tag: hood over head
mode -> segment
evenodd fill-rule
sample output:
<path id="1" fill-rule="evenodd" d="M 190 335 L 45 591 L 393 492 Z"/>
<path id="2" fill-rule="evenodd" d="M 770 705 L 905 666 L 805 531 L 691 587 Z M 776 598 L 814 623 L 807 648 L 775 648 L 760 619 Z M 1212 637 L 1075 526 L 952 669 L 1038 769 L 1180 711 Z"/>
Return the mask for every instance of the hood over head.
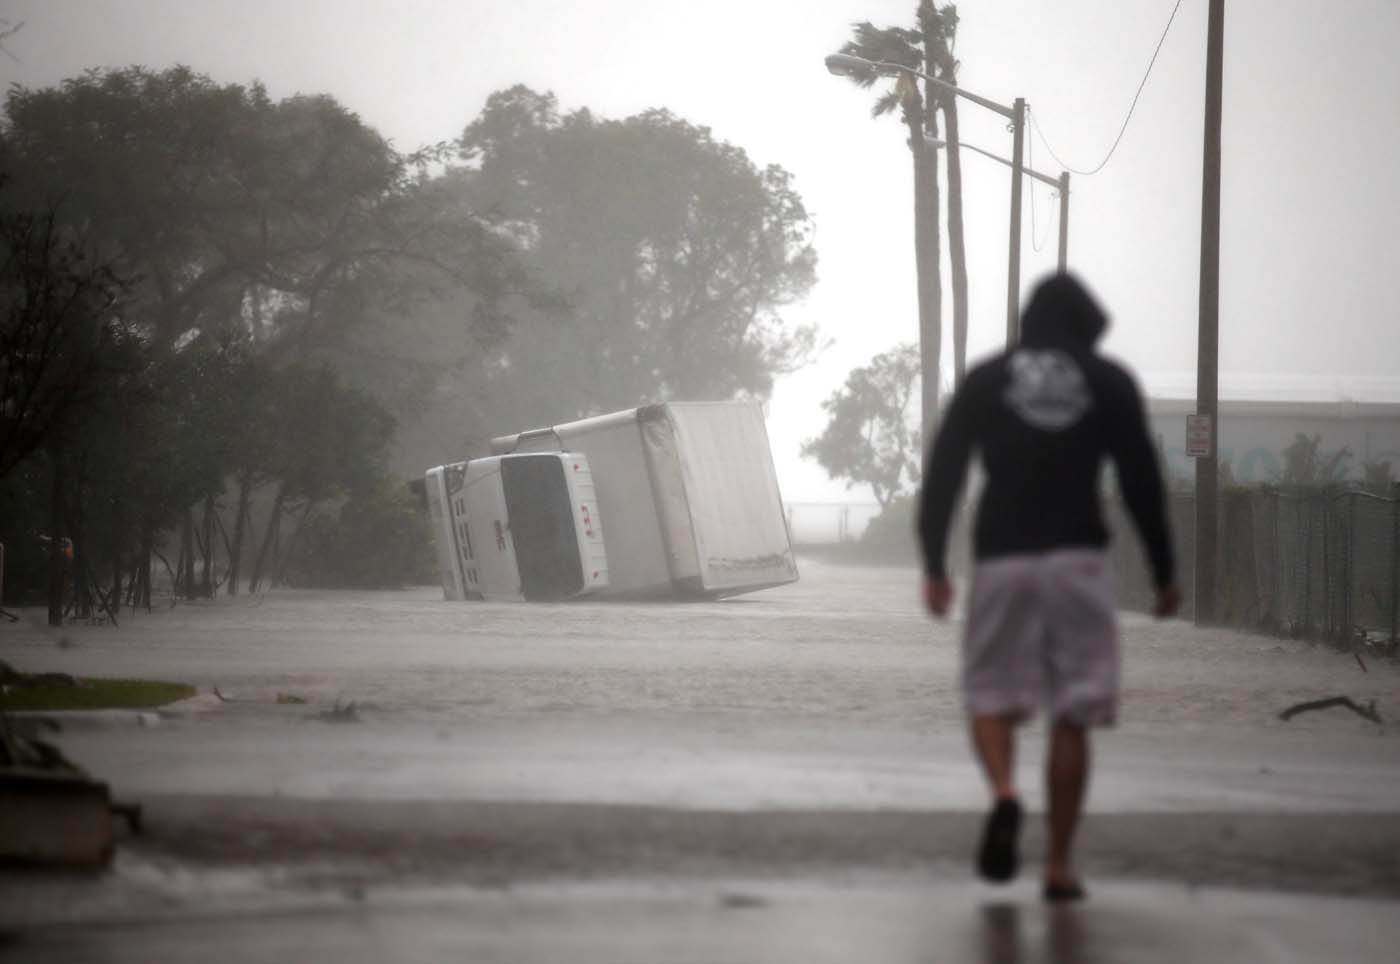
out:
<path id="1" fill-rule="evenodd" d="M 1039 283 L 1022 315 L 1022 341 L 1029 345 L 1076 345 L 1087 348 L 1092 347 L 1107 329 L 1109 318 L 1085 286 L 1073 275 L 1061 272 Z"/>

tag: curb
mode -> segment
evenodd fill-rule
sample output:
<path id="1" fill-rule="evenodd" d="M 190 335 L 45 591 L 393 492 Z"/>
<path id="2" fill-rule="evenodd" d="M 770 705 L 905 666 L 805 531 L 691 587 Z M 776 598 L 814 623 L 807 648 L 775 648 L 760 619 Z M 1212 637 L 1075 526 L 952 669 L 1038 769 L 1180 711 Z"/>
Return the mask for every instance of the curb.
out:
<path id="1" fill-rule="evenodd" d="M 163 721 L 183 718 L 200 713 L 210 712 L 221 707 L 221 701 L 211 693 L 197 692 L 195 696 L 156 707 L 141 709 L 112 708 L 108 709 L 42 711 L 44 710 L 11 711 L 6 716 L 18 725 L 30 721 L 41 724 L 43 720 L 59 725 L 61 730 L 90 730 L 131 726 L 149 728 L 160 725 Z"/>

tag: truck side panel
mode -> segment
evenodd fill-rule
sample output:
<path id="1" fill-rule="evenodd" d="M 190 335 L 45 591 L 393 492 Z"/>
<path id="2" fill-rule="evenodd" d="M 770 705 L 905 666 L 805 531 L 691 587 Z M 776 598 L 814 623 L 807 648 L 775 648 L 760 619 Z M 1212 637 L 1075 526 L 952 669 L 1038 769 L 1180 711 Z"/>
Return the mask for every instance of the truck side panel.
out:
<path id="1" fill-rule="evenodd" d="M 459 600 L 465 597 L 461 566 L 453 530 L 454 524 L 446 490 L 446 467 L 440 466 L 428 470 L 425 474 L 425 485 L 438 566 L 445 600 Z"/>
<path id="2" fill-rule="evenodd" d="M 661 533 L 666 549 L 673 586 L 681 595 L 699 595 L 704 593 L 692 516 L 682 471 L 682 459 L 668 406 L 658 405 L 639 410 L 639 426 Z"/>

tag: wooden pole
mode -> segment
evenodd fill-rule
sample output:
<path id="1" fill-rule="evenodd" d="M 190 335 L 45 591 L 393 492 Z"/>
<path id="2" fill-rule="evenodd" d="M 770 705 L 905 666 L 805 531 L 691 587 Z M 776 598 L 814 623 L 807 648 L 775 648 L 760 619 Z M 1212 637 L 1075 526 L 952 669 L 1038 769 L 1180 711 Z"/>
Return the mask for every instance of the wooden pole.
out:
<path id="1" fill-rule="evenodd" d="M 1058 270 L 1062 275 L 1067 269 L 1067 258 L 1070 173 L 1066 171 L 1061 173 L 1059 181 L 1059 196 L 1060 204 L 1058 258 Z"/>
<path id="2" fill-rule="evenodd" d="M 1025 103 L 1024 98 L 1015 98 L 1012 117 L 1013 133 L 1012 173 L 1008 265 L 1007 322 L 1007 348 L 1014 346 L 1019 339 L 1019 307 L 1021 227 L 1022 213 L 1022 178 L 1024 167 L 1023 157 L 1024 151 Z"/>
<path id="3" fill-rule="evenodd" d="M 1209 0 L 1206 85 L 1204 126 L 1197 391 L 1197 414 L 1207 416 L 1211 430 L 1209 452 L 1195 461 L 1195 625 L 1209 625 L 1216 621 L 1218 473 L 1218 340 L 1222 101 L 1224 0 Z"/>

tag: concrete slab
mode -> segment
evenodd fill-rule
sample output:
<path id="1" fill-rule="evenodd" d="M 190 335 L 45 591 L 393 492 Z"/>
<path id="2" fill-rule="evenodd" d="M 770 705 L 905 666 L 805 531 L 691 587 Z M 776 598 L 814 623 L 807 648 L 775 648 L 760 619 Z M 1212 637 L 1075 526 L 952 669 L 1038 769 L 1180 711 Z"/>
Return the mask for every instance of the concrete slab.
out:
<path id="1" fill-rule="evenodd" d="M 114 838 L 110 794 L 106 784 L 71 771 L 0 767 L 0 862 L 40 865 L 62 865 L 80 867 L 97 867 L 110 860 Z"/>

